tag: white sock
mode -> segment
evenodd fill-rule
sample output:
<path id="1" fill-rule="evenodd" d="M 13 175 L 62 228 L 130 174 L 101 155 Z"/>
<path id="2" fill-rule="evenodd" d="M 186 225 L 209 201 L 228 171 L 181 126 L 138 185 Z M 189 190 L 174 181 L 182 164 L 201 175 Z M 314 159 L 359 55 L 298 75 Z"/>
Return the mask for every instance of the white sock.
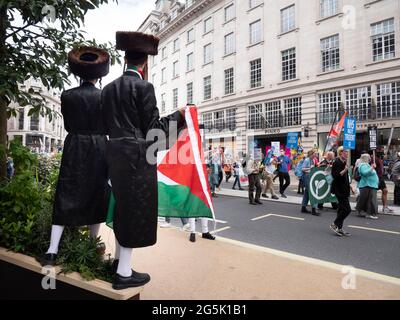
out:
<path id="1" fill-rule="evenodd" d="M 202 233 L 207 233 L 209 232 L 208 225 L 208 220 L 204 218 L 201 219 L 202 225 Z"/>
<path id="2" fill-rule="evenodd" d="M 119 261 L 118 265 L 117 272 L 120 276 L 126 277 L 130 277 L 132 274 L 131 264 L 131 260 L 133 249 L 131 248 L 127 248 L 120 246 L 120 250 Z"/>
<path id="3" fill-rule="evenodd" d="M 189 218 L 190 230 L 191 233 L 195 233 L 196 225 L 196 223 L 195 218 Z"/>
<path id="4" fill-rule="evenodd" d="M 115 237 L 115 252 L 114 259 L 119 259 L 120 254 L 120 250 L 121 248 L 117 239 Z"/>
<path id="5" fill-rule="evenodd" d="M 50 244 L 49 248 L 46 253 L 50 253 L 57 254 L 58 252 L 59 243 L 64 229 L 64 226 L 56 225 L 52 225 L 51 236 Z"/>
<path id="6" fill-rule="evenodd" d="M 89 231 L 90 237 L 95 238 L 97 238 L 99 232 L 100 226 L 100 224 L 92 224 L 94 225 L 90 225 L 88 226 L 90 233 Z"/>

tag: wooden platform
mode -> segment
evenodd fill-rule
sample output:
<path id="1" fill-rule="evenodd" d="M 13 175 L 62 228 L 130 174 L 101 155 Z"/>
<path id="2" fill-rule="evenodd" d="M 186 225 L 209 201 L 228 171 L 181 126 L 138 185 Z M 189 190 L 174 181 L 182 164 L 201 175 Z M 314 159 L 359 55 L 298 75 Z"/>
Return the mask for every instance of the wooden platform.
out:
<path id="1" fill-rule="evenodd" d="M 3 278 L 0 287 L 3 290 L 6 286 L 5 282 L 10 278 L 4 271 L 8 270 L 8 273 L 13 273 L 10 268 L 12 264 L 21 268 L 15 268 L 15 272 L 22 273 L 24 268 L 30 275 L 29 280 L 24 281 L 28 283 L 18 283 L 20 279 L 25 278 L 14 275 L 10 284 L 16 287 L 20 287 L 32 292 L 32 297 L 38 297 L 37 293 L 41 291 L 45 291 L 47 296 L 54 294 L 56 299 L 58 295 L 64 299 L 69 298 L 62 292 L 63 288 L 67 288 L 65 292 L 73 293 L 73 289 L 76 288 L 85 295 L 87 299 L 96 299 L 96 296 L 101 299 L 126 300 L 138 300 L 143 287 L 131 288 L 120 290 L 116 290 L 112 289 L 111 283 L 96 279 L 89 281 L 82 278 L 78 272 L 70 273 L 66 274 L 60 273 L 61 268 L 56 265 L 55 269 L 57 289 L 53 290 L 45 290 L 42 288 L 41 281 L 46 274 L 45 269 L 32 257 L 21 254 L 8 251 L 4 248 L 0 247 L 0 259 L 8 264 L 2 264 L 2 269 L 6 269 L 0 272 Z M 79 294 L 76 296 L 71 297 L 71 299 L 78 299 Z M 7 298 L 7 292 L 1 292 Z M 28 295 L 24 291 L 24 297 L 28 297 Z M 26 287 L 29 282 L 30 287 Z"/>

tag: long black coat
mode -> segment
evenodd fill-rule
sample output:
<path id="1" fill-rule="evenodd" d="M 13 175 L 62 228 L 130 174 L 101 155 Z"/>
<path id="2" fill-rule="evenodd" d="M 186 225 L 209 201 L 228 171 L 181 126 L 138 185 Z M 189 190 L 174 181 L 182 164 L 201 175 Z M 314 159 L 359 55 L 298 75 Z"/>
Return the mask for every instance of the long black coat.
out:
<path id="1" fill-rule="evenodd" d="M 116 207 L 114 213 L 113 227 L 117 240 L 121 246 L 131 248 L 150 246 L 156 243 L 157 233 L 158 198 L 157 187 L 157 169 L 155 164 L 150 164 L 146 159 L 147 148 L 154 142 L 145 140 L 148 131 L 157 128 L 168 134 L 170 120 L 178 121 L 178 129 L 184 125 L 184 119 L 180 112 L 176 112 L 169 116 L 161 119 L 159 117 L 153 85 L 142 79 L 135 73 L 127 71 L 124 75 L 112 82 L 103 89 L 102 100 L 106 131 L 110 138 L 107 142 L 106 154 L 112 188 L 116 201 Z"/>
<path id="2" fill-rule="evenodd" d="M 109 196 L 108 173 L 105 157 L 105 149 L 106 139 L 101 111 L 101 90 L 97 89 L 93 84 L 86 82 L 79 87 L 64 91 L 61 97 L 61 109 L 64 119 L 65 128 L 68 132 L 65 142 L 60 171 L 55 198 L 53 218 L 53 224 L 73 226 L 87 225 L 100 223 L 105 221 L 107 213 Z"/>
<path id="3" fill-rule="evenodd" d="M 350 195 L 350 185 L 348 173 L 344 174 L 345 175 L 340 175 L 340 172 L 344 170 L 347 162 L 343 162 L 340 158 L 337 158 L 333 164 L 332 169 L 332 175 L 333 179 L 331 188 L 331 192 L 337 196 L 342 197 L 349 197 Z"/>

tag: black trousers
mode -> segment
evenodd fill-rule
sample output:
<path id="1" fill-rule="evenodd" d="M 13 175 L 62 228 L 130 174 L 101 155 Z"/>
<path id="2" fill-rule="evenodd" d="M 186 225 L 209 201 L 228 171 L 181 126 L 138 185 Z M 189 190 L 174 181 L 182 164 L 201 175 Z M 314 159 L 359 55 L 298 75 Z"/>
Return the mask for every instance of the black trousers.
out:
<path id="1" fill-rule="evenodd" d="M 219 188 L 223 180 L 223 173 L 221 170 L 218 174 L 218 183 L 217 187 Z"/>
<path id="2" fill-rule="evenodd" d="M 336 195 L 338 202 L 337 217 L 334 223 L 339 229 L 342 229 L 344 221 L 351 212 L 351 209 L 348 196 L 342 196 Z"/>
<path id="3" fill-rule="evenodd" d="M 262 188 L 259 175 L 257 174 L 250 174 L 249 176 L 248 174 L 249 184 L 249 201 L 251 202 L 255 201 L 259 201 L 262 192 Z M 255 199 L 254 198 L 254 189 L 256 189 L 256 192 Z"/>
<path id="4" fill-rule="evenodd" d="M 279 172 L 280 191 L 280 194 L 284 194 L 285 191 L 290 184 L 290 178 L 289 173 L 287 173 Z"/>

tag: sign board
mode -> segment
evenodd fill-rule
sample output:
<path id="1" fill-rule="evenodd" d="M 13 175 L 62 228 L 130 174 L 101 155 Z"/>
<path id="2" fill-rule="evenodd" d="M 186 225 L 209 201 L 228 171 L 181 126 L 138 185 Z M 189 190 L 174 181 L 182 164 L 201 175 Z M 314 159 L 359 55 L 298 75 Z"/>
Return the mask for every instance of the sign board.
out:
<path id="1" fill-rule="evenodd" d="M 271 147 L 273 151 L 274 156 L 279 156 L 280 154 L 280 143 L 279 141 L 275 142 L 277 141 L 273 142 L 275 141 L 271 142 Z"/>
<path id="2" fill-rule="evenodd" d="M 332 179 L 331 175 L 329 171 L 325 171 L 326 167 L 313 167 L 310 172 L 309 189 L 308 187 L 309 192 L 309 196 L 311 205 L 327 203 L 337 202 L 335 195 L 331 194 L 331 185 Z"/>
<path id="3" fill-rule="evenodd" d="M 262 149 L 260 148 L 255 148 L 254 151 L 254 160 L 258 160 L 261 161 L 262 159 Z"/>
<path id="4" fill-rule="evenodd" d="M 369 142 L 369 146 L 370 150 L 376 150 L 377 148 L 377 127 L 375 126 L 369 126 L 368 129 Z"/>
<path id="5" fill-rule="evenodd" d="M 298 141 L 299 133 L 297 132 L 289 132 L 287 136 L 287 142 L 286 147 L 292 149 L 297 149 L 298 147 Z"/>
<path id="6" fill-rule="evenodd" d="M 343 147 L 346 149 L 350 150 L 354 150 L 356 147 L 356 119 L 351 118 L 347 118 L 345 119 L 344 130 L 344 138 Z"/>

